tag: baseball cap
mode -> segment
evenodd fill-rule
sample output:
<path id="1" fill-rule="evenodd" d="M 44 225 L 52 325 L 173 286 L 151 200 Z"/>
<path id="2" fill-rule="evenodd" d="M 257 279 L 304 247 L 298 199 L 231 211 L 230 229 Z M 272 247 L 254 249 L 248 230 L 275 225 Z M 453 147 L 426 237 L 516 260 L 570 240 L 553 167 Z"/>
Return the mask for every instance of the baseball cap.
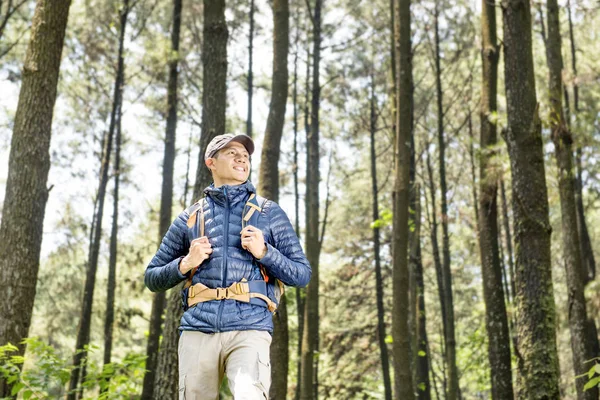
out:
<path id="1" fill-rule="evenodd" d="M 226 133 L 228 134 L 219 135 L 213 138 L 208 145 L 205 154 L 205 160 L 212 157 L 221 149 L 227 146 L 230 142 L 234 141 L 242 144 L 246 149 L 251 156 L 254 151 L 254 143 L 251 137 L 244 134 L 240 134 L 236 135 L 231 133 Z"/>

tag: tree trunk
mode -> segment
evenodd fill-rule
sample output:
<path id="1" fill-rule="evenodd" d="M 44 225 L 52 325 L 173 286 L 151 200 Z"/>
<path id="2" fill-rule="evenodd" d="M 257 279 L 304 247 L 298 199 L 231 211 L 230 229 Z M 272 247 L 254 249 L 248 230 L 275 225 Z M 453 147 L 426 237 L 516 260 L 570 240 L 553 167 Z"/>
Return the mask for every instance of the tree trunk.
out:
<path id="1" fill-rule="evenodd" d="M 502 207 L 503 223 L 506 239 L 505 238 L 506 243 L 508 264 L 510 277 L 509 281 L 510 281 L 511 298 L 513 301 L 516 293 L 515 278 L 514 261 L 512 243 L 512 236 L 510 226 L 510 222 L 508 212 L 508 204 L 506 196 L 506 192 L 504 184 L 504 180 L 501 175 L 500 179 L 501 195 Z"/>
<path id="2" fill-rule="evenodd" d="M 529 2 L 524 0 L 502 0 L 504 31 L 505 74 L 508 124 L 505 137 L 511 164 L 513 206 L 516 250 L 515 283 L 516 288 L 515 299 L 517 317 L 516 326 L 518 338 L 517 356 L 519 373 L 517 383 L 517 397 L 529 399 L 556 399 L 560 397 L 558 384 L 559 372 L 555 328 L 555 309 L 552 284 L 550 244 L 551 228 L 548 215 L 548 200 L 543 157 L 541 127 L 536 96 L 532 49 L 531 11 Z"/>
<path id="3" fill-rule="evenodd" d="M 158 352 L 155 378 L 152 399 L 161 400 L 178 400 L 178 384 L 179 380 L 178 369 L 178 356 L 179 326 L 181 317 L 183 312 L 181 306 L 181 291 L 183 287 L 183 283 L 168 291 L 168 296 L 166 300 L 166 307 L 162 341 Z"/>
<path id="4" fill-rule="evenodd" d="M 26 350 L 19 342 L 28 336 L 34 301 L 42 240 L 45 209 L 49 191 L 46 186 L 50 164 L 49 150 L 53 112 L 56 96 L 61 56 L 71 0 L 50 1 L 38 0 L 32 21 L 30 39 L 23 68 L 23 75 L 11 142 L 6 186 L 0 230 L 0 280 L 4 293 L 0 300 L 0 345 L 11 343 L 18 346 L 20 356 Z M 0 378 L 0 397 L 9 396 L 11 388 Z"/>
<path id="5" fill-rule="evenodd" d="M 370 139 L 371 171 L 372 195 L 372 219 L 375 224 L 373 230 L 373 246 L 375 266 L 376 280 L 375 284 L 376 288 L 377 320 L 377 330 L 384 387 L 385 399 L 392 400 L 392 392 L 389 368 L 389 360 L 387 344 L 385 340 L 386 336 L 385 320 L 384 317 L 385 313 L 383 301 L 384 296 L 380 254 L 380 231 L 378 223 L 379 217 L 377 171 L 376 141 L 375 137 L 377 126 L 375 87 L 373 72 L 371 72 L 371 89 L 370 112 Z"/>
<path id="6" fill-rule="evenodd" d="M 585 375 L 576 379 L 577 395 L 579 400 L 598 400 L 598 388 L 593 388 L 584 392 L 583 387 L 587 381 L 586 371 L 590 368 L 584 363 L 597 355 L 593 353 L 593 346 L 587 334 L 587 321 L 586 302 L 584 292 L 585 283 L 583 271 L 577 219 L 575 169 L 573 165 L 572 136 L 568 129 L 564 116 L 562 104 L 562 76 L 563 64 L 561 52 L 561 42 L 559 16 L 557 0 L 547 0 L 547 19 L 548 35 L 546 52 L 549 75 L 550 124 L 557 162 L 559 190 L 561 207 L 562 236 L 568 292 L 568 313 L 574 369 L 576 376 Z"/>
<path id="7" fill-rule="evenodd" d="M 111 357 L 113 337 L 114 309 L 114 305 L 116 286 L 117 252 L 119 199 L 120 168 L 121 138 L 122 128 L 121 123 L 122 107 L 120 104 L 117 113 L 115 153 L 113 207 L 113 216 L 110 241 L 109 250 L 109 266 L 107 287 L 106 310 L 104 332 L 104 357 L 103 361 L 105 365 L 111 363 Z"/>
<path id="8" fill-rule="evenodd" d="M 576 152 L 576 165 L 577 169 L 576 182 L 576 192 L 577 218 L 578 227 L 582 260 L 582 266 L 584 277 L 584 286 L 595 279 L 595 260 L 589 233 L 587 226 L 583 204 L 583 182 L 582 178 L 581 145 L 577 145 Z M 570 43 L 570 47 L 573 76 L 573 97 L 574 103 L 573 116 L 579 112 L 579 96 L 577 74 L 577 56 L 572 19 L 572 14 L 570 0 L 567 3 L 568 20 Z"/>
<path id="9" fill-rule="evenodd" d="M 421 228 L 421 211 L 419 187 L 415 182 L 411 186 L 411 209 L 414 210 L 414 230 L 411 235 L 413 236 L 410 259 L 413 266 L 412 270 L 414 271 L 416 288 L 416 322 L 415 333 L 417 340 L 416 352 L 413 356 L 416 360 L 415 366 L 416 370 L 415 374 L 416 380 L 415 385 L 418 400 L 429 400 L 431 397 L 431 388 L 429 378 L 429 371 L 430 359 L 426 326 L 425 295 L 423 268 L 421 252 L 420 234 Z M 411 158 L 414 158 L 414 152 Z"/>
<path id="10" fill-rule="evenodd" d="M 173 186 L 174 164 L 176 153 L 175 147 L 177 122 L 178 88 L 178 72 L 179 50 L 182 8 L 182 0 L 173 0 L 173 23 L 171 35 L 171 57 L 169 61 L 169 72 L 167 98 L 167 116 L 164 146 L 163 167 L 163 180 L 161 190 L 161 201 L 158 238 L 159 244 L 171 224 L 173 203 Z M 157 365 L 157 360 L 159 352 L 159 339 L 162 333 L 162 325 L 166 299 L 166 292 L 159 292 L 154 295 L 150 320 L 149 335 L 147 345 L 146 373 L 144 377 L 142 393 L 142 399 L 152 399 L 154 395 Z"/>
<path id="11" fill-rule="evenodd" d="M 320 180 L 319 161 L 319 123 L 320 87 L 319 72 L 321 44 L 321 16 L 322 0 L 316 0 L 312 17 L 313 25 L 313 71 L 311 106 L 311 117 L 310 132 L 307 138 L 306 204 L 306 238 L 305 245 L 307 258 L 312 268 L 312 276 L 306 292 L 304 319 L 304 328 L 302 340 L 301 389 L 300 398 L 304 400 L 313 399 L 317 390 L 315 373 L 318 363 L 319 319 L 319 255 L 320 251 L 319 236 L 319 184 Z"/>
<path id="12" fill-rule="evenodd" d="M 440 306 L 442 317 L 442 322 L 444 325 L 446 320 L 445 313 L 446 311 L 443 287 L 443 274 L 440 256 L 437 229 L 438 224 L 437 219 L 436 197 L 435 195 L 436 191 L 430 158 L 428 149 L 426 151 L 426 161 L 431 199 L 431 206 L 432 210 L 431 215 L 431 231 L 430 233 L 433 257 L 436 274 L 436 278 L 438 289 L 438 296 L 440 300 Z M 444 393 L 446 392 L 447 384 L 447 377 L 446 370 L 443 366 L 446 364 L 442 363 L 442 382 Z M 442 344 L 442 353 L 445 354 L 445 340 L 441 340 Z"/>
<path id="13" fill-rule="evenodd" d="M 483 67 L 480 118 L 480 164 L 479 235 L 479 242 L 482 267 L 482 276 L 483 290 L 486 309 L 486 327 L 488 338 L 488 356 L 491 370 L 492 400 L 509 400 L 513 398 L 510 341 L 498 243 L 497 208 L 498 176 L 495 147 L 497 143 L 497 137 L 495 115 L 497 111 L 497 75 L 499 52 L 496 36 L 496 24 L 495 3 L 488 0 L 482 0 L 482 49 L 481 54 Z"/>
<path id="14" fill-rule="evenodd" d="M 440 54 L 439 21 L 439 1 L 436 0 L 435 5 L 434 17 L 435 51 L 436 80 L 438 135 L 441 206 L 442 242 L 442 266 L 443 290 L 445 313 L 444 333 L 446 348 L 445 357 L 448 370 L 448 381 L 447 396 L 448 400 L 455 400 L 459 398 L 458 374 L 456 363 L 456 349 L 455 328 L 452 287 L 451 266 L 448 220 L 447 199 L 447 187 L 445 163 L 445 148 L 443 112 L 443 99 L 441 79 Z"/>
<path id="15" fill-rule="evenodd" d="M 68 400 L 74 400 L 81 392 L 76 390 L 78 386 L 84 379 L 84 365 L 87 352 L 82 349 L 90 343 L 90 335 L 93 300 L 102 229 L 103 209 L 106 191 L 113 138 L 117 120 L 117 113 L 121 105 L 124 80 L 124 42 L 127 19 L 129 11 L 129 0 L 124 0 L 122 7 L 119 12 L 120 18 L 118 55 L 118 62 L 113 95 L 113 101 L 108 134 L 103 154 L 97 198 L 98 204 L 95 219 L 94 235 L 89 256 L 82 305 L 82 310 L 79 324 L 73 363 L 74 368 L 71 373 Z"/>
<path id="16" fill-rule="evenodd" d="M 472 194 L 474 207 L 475 217 L 475 222 L 478 231 L 479 229 L 479 201 L 477 189 L 476 160 L 475 162 L 474 136 L 472 122 L 472 112 L 469 108 L 468 115 L 468 123 L 469 145 L 469 155 L 471 167 L 472 185 Z"/>
<path id="17" fill-rule="evenodd" d="M 297 106 L 298 108 L 297 93 L 298 76 L 297 72 L 299 47 L 298 49 L 300 27 L 299 26 L 299 6 L 296 12 L 296 29 L 294 65 L 293 99 L 294 109 L 294 183 L 295 205 L 295 219 L 296 233 L 300 239 L 300 222 L 299 209 L 300 203 L 298 170 L 299 172 L 298 151 L 298 123 Z M 305 290 L 300 288 L 295 288 L 298 323 L 298 327 L 297 332 L 298 336 L 297 349 L 297 364 L 296 387 L 294 394 L 294 399 L 299 400 L 300 396 L 301 380 L 302 344 L 302 337 L 304 326 L 303 321 Z M 306 68 L 306 78 L 304 122 L 305 126 L 306 136 L 309 134 L 308 113 L 309 86 L 310 80 L 310 58 L 309 51 L 307 51 Z"/>
<path id="18" fill-rule="evenodd" d="M 279 198 L 279 170 L 278 166 L 286 109 L 286 105 L 288 94 L 288 72 L 287 61 L 289 50 L 289 0 L 273 0 L 273 19 L 274 23 L 273 40 L 273 67 L 271 101 L 262 150 L 260 167 L 258 192 L 263 196 L 277 202 Z M 271 378 L 270 399 L 285 399 L 287 394 L 288 363 L 289 357 L 289 338 L 286 301 L 284 296 L 281 301 L 278 310 L 273 319 L 274 325 L 273 339 L 271 347 Z"/>
<path id="19" fill-rule="evenodd" d="M 250 0 L 249 25 L 249 44 L 248 67 L 247 86 L 248 84 L 247 93 L 248 98 L 247 105 L 247 110 L 246 133 L 248 136 L 252 137 L 252 121 L 253 87 L 253 50 L 254 28 L 254 19 L 255 7 L 254 0 Z M 287 71 L 287 65 L 286 68 Z"/>
<path id="20" fill-rule="evenodd" d="M 227 59 L 227 51 L 228 31 L 225 16 L 225 0 L 204 0 L 204 20 L 202 50 L 203 73 L 202 112 L 200 150 L 193 195 L 195 201 L 202 196 L 203 191 L 212 181 L 212 177 L 204 162 L 204 155 L 207 145 L 215 136 L 225 134 Z"/>
<path id="21" fill-rule="evenodd" d="M 408 292 L 409 288 L 408 252 L 409 232 L 408 224 L 409 220 L 410 163 L 411 153 L 410 147 L 412 131 L 412 60 L 410 0 L 396 0 L 395 5 L 395 24 L 394 28 L 395 36 L 395 53 L 397 72 L 397 107 L 395 153 L 394 207 L 392 249 L 393 253 L 393 309 L 392 332 L 393 340 L 394 390 L 396 399 L 409 400 L 414 399 L 411 365 L 410 346 L 410 333 L 408 324 L 409 308 Z"/>

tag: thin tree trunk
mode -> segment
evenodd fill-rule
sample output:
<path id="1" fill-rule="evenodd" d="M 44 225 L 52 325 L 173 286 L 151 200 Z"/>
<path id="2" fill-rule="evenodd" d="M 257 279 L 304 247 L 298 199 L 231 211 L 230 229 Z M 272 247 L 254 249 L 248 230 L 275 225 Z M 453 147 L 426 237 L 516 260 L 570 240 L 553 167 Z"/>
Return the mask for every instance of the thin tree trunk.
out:
<path id="1" fill-rule="evenodd" d="M 287 61 L 289 50 L 289 0 L 274 0 L 272 9 L 274 26 L 273 35 L 273 67 L 271 101 L 266 127 L 261 157 L 258 192 L 262 195 L 274 201 L 279 201 L 279 170 L 278 165 L 285 117 L 288 92 L 288 65 Z M 282 297 L 278 310 L 273 319 L 274 325 L 273 339 L 271 347 L 271 376 L 270 399 L 285 399 L 287 394 L 289 349 L 289 338 L 286 299 Z"/>
<path id="2" fill-rule="evenodd" d="M 253 93 L 253 50 L 254 28 L 254 19 L 255 7 L 254 0 L 250 0 L 249 23 L 249 44 L 248 65 L 247 86 L 248 84 L 247 93 L 248 100 L 247 103 L 247 110 L 246 133 L 248 136 L 252 137 L 252 115 Z M 287 66 L 286 69 L 287 72 Z"/>
<path id="3" fill-rule="evenodd" d="M 20 343 L 29 333 L 36 287 L 43 230 L 43 223 L 49 190 L 46 186 L 50 164 L 49 152 L 52 120 L 63 45 L 71 0 L 50 1 L 38 0 L 32 21 L 30 39 L 25 58 L 22 81 L 14 124 L 8 166 L 8 173 L 0 229 L 0 282 L 4 292 L 0 300 L 0 345 L 11 343 L 18 346 L 20 356 L 26 350 Z M 0 397 L 9 396 L 11 388 L 4 380 L 0 378 Z"/>
<path id="4" fill-rule="evenodd" d="M 212 177 L 204 162 L 204 155 L 207 145 L 214 137 L 225 133 L 226 92 L 227 64 L 227 49 L 228 31 L 225 16 L 225 0 L 203 0 L 204 8 L 204 20 L 202 50 L 203 78 L 201 135 L 200 140 L 200 149 L 193 195 L 193 199 L 199 199 L 202 195 L 203 191 L 212 181 Z"/>
<path id="5" fill-rule="evenodd" d="M 174 164 L 176 153 L 175 147 L 177 122 L 178 88 L 178 69 L 182 6 L 182 0 L 173 0 L 173 22 L 171 34 L 171 53 L 176 56 L 169 59 L 169 72 L 167 98 L 167 118 L 164 144 L 163 167 L 158 239 L 159 243 L 171 224 L 173 203 L 173 186 Z M 146 373 L 144 377 L 142 393 L 142 399 L 150 399 L 154 398 L 157 364 L 159 352 L 159 340 L 162 333 L 162 322 L 166 299 L 166 292 L 157 292 L 153 298 L 152 311 L 150 319 L 149 334 L 146 351 L 147 356 L 146 363 Z M 169 372 L 163 368 L 163 372 Z"/>
<path id="6" fill-rule="evenodd" d="M 296 295 L 298 322 L 298 339 L 297 354 L 298 358 L 297 367 L 297 382 L 295 394 L 295 400 L 299 400 L 300 398 L 302 375 L 302 371 L 301 367 L 302 361 L 302 348 L 304 325 L 304 313 L 305 307 L 306 289 L 296 288 Z M 310 49 L 308 45 L 308 28 L 307 31 L 307 46 L 305 79 L 304 119 L 304 127 L 306 138 L 310 133 L 309 117 L 310 91 Z M 297 227 L 296 233 L 299 234 L 299 198 L 298 189 L 296 185 L 297 207 L 296 225 Z M 297 172 L 299 168 L 298 161 L 298 155 L 297 146 L 295 146 L 295 158 L 296 172 L 295 177 L 297 186 Z M 295 83 L 297 83 L 296 77 Z"/>
<path id="7" fill-rule="evenodd" d="M 414 229 L 410 234 L 409 245 L 410 250 L 409 259 L 413 276 L 410 283 L 415 285 L 414 293 L 415 301 L 411 306 L 415 307 L 415 325 L 414 330 L 415 342 L 413 358 L 415 391 L 419 400 L 431 400 L 431 389 L 429 377 L 430 363 L 430 357 L 428 349 L 428 340 L 426 326 L 425 293 L 423 271 L 421 244 L 421 228 L 422 224 L 421 219 L 420 187 L 416 181 L 416 150 L 414 138 L 414 108 L 411 114 L 411 154 L 409 178 L 410 180 L 410 208 L 412 211 L 411 223 Z M 414 95 L 414 85 L 412 91 Z"/>
<path id="8" fill-rule="evenodd" d="M 435 270 L 438 289 L 438 296 L 440 300 L 440 306 L 442 317 L 442 323 L 446 324 L 445 309 L 445 301 L 443 289 L 443 276 L 442 267 L 439 250 L 437 220 L 436 196 L 435 195 L 436 192 L 429 152 L 427 149 L 426 154 L 426 161 L 431 199 L 431 206 L 432 210 L 431 215 L 431 231 L 430 233 Z M 442 378 L 442 382 L 444 393 L 446 392 L 447 382 L 446 368 L 442 368 L 443 375 Z M 442 336 L 442 354 L 445 354 L 445 341 Z M 441 366 L 445 366 L 444 362 Z"/>
<path id="9" fill-rule="evenodd" d="M 548 37 L 546 50 L 549 73 L 550 123 L 557 161 L 559 190 L 561 205 L 562 236 L 568 292 L 568 312 L 574 370 L 576 376 L 585 375 L 576 379 L 577 394 L 578 400 L 598 400 L 598 388 L 592 388 L 584 392 L 583 388 L 588 379 L 586 373 L 589 368 L 584 362 L 596 356 L 593 352 L 593 346 L 589 340 L 587 322 L 586 302 L 584 293 L 585 283 L 583 271 L 577 219 L 576 192 L 576 173 L 573 164 L 572 137 L 565 120 L 562 105 L 562 76 L 563 64 L 561 52 L 561 42 L 559 16 L 559 12 L 557 0 L 547 0 Z"/>
<path id="10" fill-rule="evenodd" d="M 376 142 L 375 137 L 377 129 L 376 105 L 374 76 L 372 70 L 371 75 L 370 125 L 371 178 L 372 188 L 372 218 L 375 223 L 373 230 L 373 246 L 375 266 L 376 280 L 377 330 L 384 387 L 385 399 L 392 400 L 392 392 L 389 368 L 389 360 L 387 344 L 385 340 L 386 336 L 385 322 L 384 318 L 385 312 L 383 302 L 384 297 L 380 255 L 380 230 L 377 222 L 379 218 L 377 172 Z"/>
<path id="11" fill-rule="evenodd" d="M 316 0 L 312 17 L 313 27 L 313 71 L 311 105 L 311 115 L 310 132 L 307 138 L 306 206 L 306 226 L 305 245 L 307 257 L 312 269 L 312 277 L 306 292 L 304 319 L 304 328 L 302 339 L 301 385 L 300 398 L 306 400 L 316 398 L 315 394 L 318 390 L 315 374 L 318 363 L 317 353 L 319 336 L 319 255 L 320 251 L 319 236 L 319 184 L 320 180 L 319 133 L 320 84 L 319 75 L 320 70 L 321 32 L 321 18 L 322 0 Z"/>
<path id="12" fill-rule="evenodd" d="M 409 282 L 408 248 L 409 240 L 409 214 L 410 170 L 413 96 L 412 87 L 412 60 L 411 29 L 410 0 L 398 0 L 394 2 L 395 24 L 394 28 L 395 38 L 394 42 L 397 73 L 396 100 L 397 104 L 395 154 L 394 209 L 392 246 L 393 256 L 393 306 L 392 333 L 393 339 L 394 395 L 396 399 L 409 400 L 414 399 L 411 365 L 410 346 L 410 333 L 408 324 L 409 308 L 409 300 L 408 296 Z"/>
<path id="13" fill-rule="evenodd" d="M 428 340 L 426 326 L 425 293 L 420 237 L 421 227 L 421 218 L 420 191 L 419 186 L 415 182 L 411 186 L 411 209 L 414 210 L 414 230 L 411 235 L 414 237 L 411 252 L 411 260 L 415 277 L 416 291 L 416 326 L 415 333 L 417 340 L 416 352 L 413 356 L 416 360 L 415 366 L 416 370 L 415 374 L 416 378 L 415 382 L 417 397 L 420 400 L 427 400 L 431 399 L 431 388 L 429 378 L 429 373 L 430 357 L 428 349 Z"/>
<path id="14" fill-rule="evenodd" d="M 446 348 L 446 362 L 448 370 L 448 379 L 447 398 L 450 400 L 455 400 L 459 398 L 458 373 L 456 362 L 456 349 L 455 328 L 452 287 L 451 266 L 448 220 L 447 199 L 447 187 L 445 161 L 445 146 L 443 112 L 443 96 L 441 80 L 440 53 L 439 22 L 439 0 L 436 0 L 434 15 L 435 51 L 437 106 L 439 161 L 440 186 L 441 198 L 442 250 L 442 266 L 443 290 L 446 321 L 444 325 L 444 332 Z"/>
<path id="15" fill-rule="evenodd" d="M 581 145 L 576 145 L 575 160 L 577 169 L 576 180 L 576 195 L 577 217 L 582 260 L 582 265 L 584 277 L 584 286 L 595 279 L 595 260 L 590 237 L 585 218 L 583 200 L 582 159 L 581 161 L 582 151 Z M 574 104 L 573 115 L 577 115 L 579 111 L 579 102 L 578 79 L 576 49 L 572 19 L 572 13 L 570 0 L 567 0 L 567 7 L 570 44 L 571 61 L 573 73 L 573 96 Z"/>
<path id="16" fill-rule="evenodd" d="M 536 96 L 532 49 L 531 11 L 529 2 L 524 0 L 502 0 L 504 31 L 505 75 L 508 125 L 505 137 L 511 164 L 513 206 L 516 249 L 516 260 L 515 273 L 518 347 L 517 352 L 518 364 L 517 397 L 527 399 L 556 399 L 560 396 L 558 383 L 559 371 L 555 329 L 555 309 L 552 284 L 550 242 L 551 230 L 548 214 L 548 200 L 543 157 L 541 127 Z"/>
<path id="17" fill-rule="evenodd" d="M 98 204 L 93 241 L 88 261 L 82 306 L 82 310 L 79 324 L 73 363 L 74 368 L 71 374 L 68 399 L 73 400 L 82 393 L 76 388 L 84 379 L 83 367 L 87 353 L 83 348 L 90 343 L 90 336 L 92 308 L 102 229 L 103 209 L 106 191 L 113 138 L 116 125 L 117 113 L 121 105 L 124 80 L 124 42 L 127 19 L 129 11 L 129 0 L 124 0 L 122 7 L 119 12 L 120 19 L 118 57 L 117 73 L 114 86 L 113 101 L 108 134 L 102 160 L 97 198 Z"/>
<path id="18" fill-rule="evenodd" d="M 119 194 L 120 172 L 121 135 L 122 133 L 121 118 L 122 105 L 119 105 L 117 112 L 117 119 L 115 151 L 113 207 L 113 216 L 110 241 L 109 250 L 109 266 L 107 286 L 106 310 L 104 332 L 104 357 L 103 361 L 105 365 L 111 362 L 111 357 L 113 338 L 114 308 L 116 285 L 118 233 Z"/>
<path id="19" fill-rule="evenodd" d="M 475 215 L 475 220 L 478 232 L 479 230 L 479 201 L 477 189 L 477 185 L 476 164 L 475 159 L 474 140 L 474 136 L 472 124 L 472 113 L 469 108 L 468 117 L 468 123 L 469 145 L 469 155 L 471 167 L 472 185 L 472 193 Z"/>
<path id="20" fill-rule="evenodd" d="M 515 277 L 514 262 L 512 242 L 512 236 L 510 226 L 510 222 L 508 212 L 508 204 L 506 196 L 506 192 L 504 184 L 504 180 L 501 175 L 500 179 L 501 193 L 503 224 L 506 237 L 505 242 L 506 240 L 507 255 L 510 277 L 510 286 L 512 298 L 513 302 L 516 294 Z"/>
<path id="21" fill-rule="evenodd" d="M 488 0 L 482 0 L 482 14 L 481 25 L 483 42 L 481 54 L 483 67 L 480 118 L 480 178 L 479 236 L 480 255 L 482 266 L 482 279 L 486 313 L 486 328 L 488 336 L 488 356 L 491 370 L 492 400 L 513 400 L 510 341 L 498 243 L 497 209 L 498 173 L 495 163 L 497 138 L 496 124 L 494 116 L 497 112 L 497 74 L 499 54 L 499 48 L 497 44 L 495 3 Z"/>
<path id="22" fill-rule="evenodd" d="M 395 138 L 396 128 L 395 126 L 397 118 L 397 102 L 396 98 L 397 94 L 397 74 L 395 50 L 395 18 L 396 18 L 394 5 L 396 0 L 389 0 L 390 26 L 389 34 L 390 42 L 390 59 L 391 87 L 390 100 L 392 119 L 392 134 Z"/>

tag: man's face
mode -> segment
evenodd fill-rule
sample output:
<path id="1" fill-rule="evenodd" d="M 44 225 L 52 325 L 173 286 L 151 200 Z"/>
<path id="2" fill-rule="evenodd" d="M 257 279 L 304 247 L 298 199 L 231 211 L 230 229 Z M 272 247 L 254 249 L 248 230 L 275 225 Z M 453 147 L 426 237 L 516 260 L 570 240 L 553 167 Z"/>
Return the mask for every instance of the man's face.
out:
<path id="1" fill-rule="evenodd" d="M 245 182 L 248 178 L 250 170 L 250 159 L 249 154 L 245 147 L 240 143 L 236 142 L 230 142 L 227 146 L 217 152 L 216 156 L 206 160 L 206 164 L 212 172 L 214 182 L 216 186 L 226 185 L 237 185 Z"/>

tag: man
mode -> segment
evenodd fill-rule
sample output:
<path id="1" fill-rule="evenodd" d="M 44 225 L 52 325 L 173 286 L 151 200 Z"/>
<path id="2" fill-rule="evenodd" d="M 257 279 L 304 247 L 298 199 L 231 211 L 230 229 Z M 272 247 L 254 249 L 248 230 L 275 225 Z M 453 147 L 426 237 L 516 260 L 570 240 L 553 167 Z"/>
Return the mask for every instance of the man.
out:
<path id="1" fill-rule="evenodd" d="M 217 400 L 221 381 L 226 373 L 234 399 L 267 399 L 270 382 L 269 350 L 273 328 L 272 313 L 277 304 L 278 281 L 290 286 L 307 286 L 311 275 L 311 269 L 287 215 L 274 201 L 266 200 L 256 206 L 255 188 L 248 179 L 250 168 L 250 156 L 254 150 L 254 144 L 250 136 L 227 134 L 215 137 L 209 144 L 205 153 L 205 163 L 212 173 L 213 184 L 204 190 L 205 198 L 181 213 L 168 230 L 157 252 L 146 269 L 145 284 L 151 291 L 164 291 L 188 279 L 182 295 L 185 311 L 181 320 L 179 346 L 179 399 Z M 256 212 L 252 220 L 251 208 Z M 247 223 L 254 221 L 256 226 Z"/>

